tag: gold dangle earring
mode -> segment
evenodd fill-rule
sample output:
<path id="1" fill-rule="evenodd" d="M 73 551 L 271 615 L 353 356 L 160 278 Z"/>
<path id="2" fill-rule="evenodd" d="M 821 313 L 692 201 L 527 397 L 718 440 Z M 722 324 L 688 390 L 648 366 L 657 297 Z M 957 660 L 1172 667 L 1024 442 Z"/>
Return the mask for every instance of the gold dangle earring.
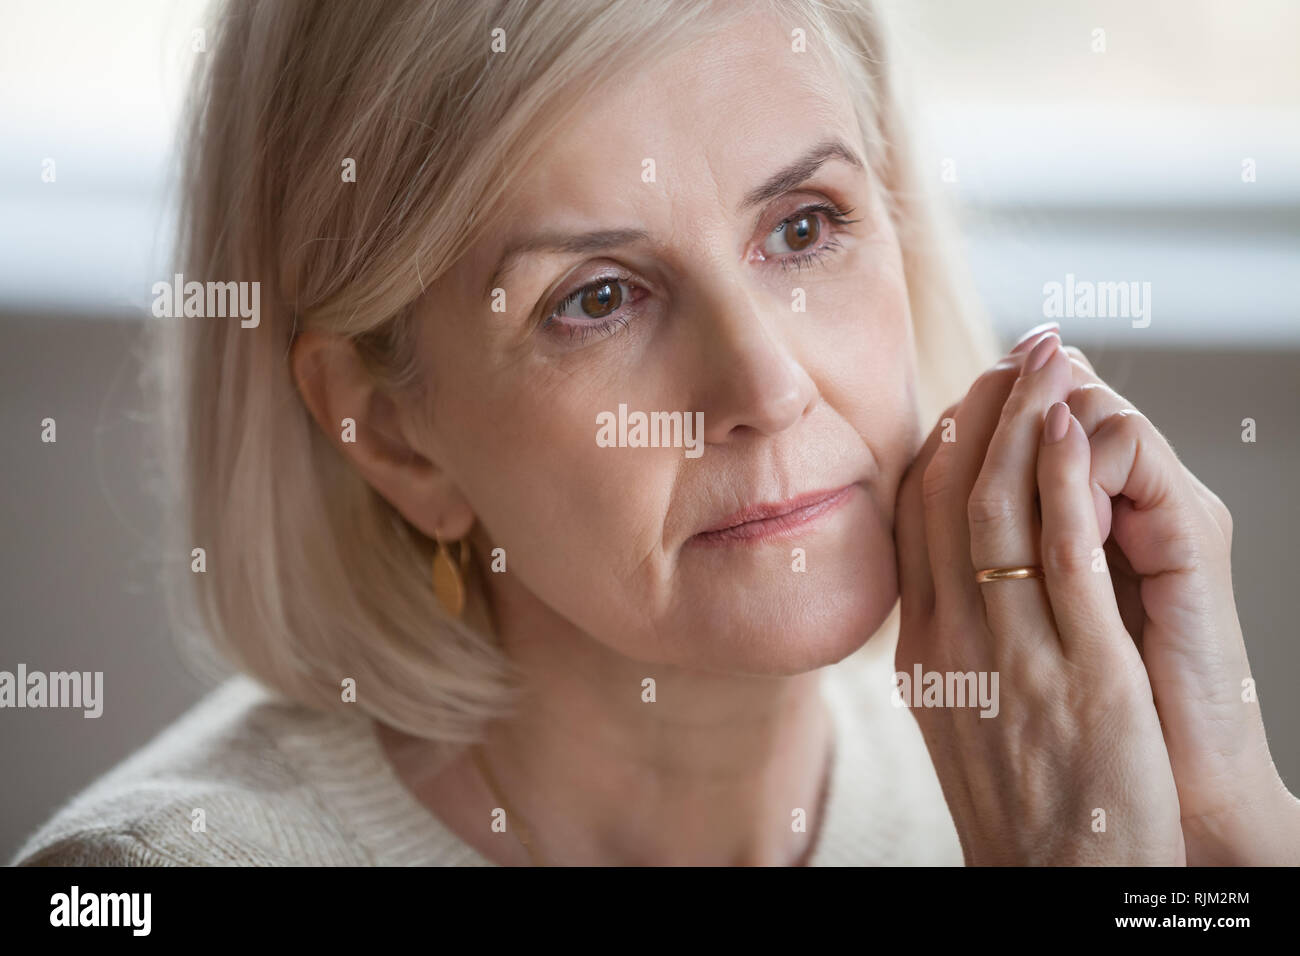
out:
<path id="1" fill-rule="evenodd" d="M 437 550 L 433 559 L 432 578 L 433 590 L 440 604 L 449 615 L 459 618 L 464 608 L 466 592 L 465 581 L 469 565 L 469 542 L 467 537 L 460 540 L 457 560 L 453 560 L 448 548 L 441 538 L 437 539 Z"/>

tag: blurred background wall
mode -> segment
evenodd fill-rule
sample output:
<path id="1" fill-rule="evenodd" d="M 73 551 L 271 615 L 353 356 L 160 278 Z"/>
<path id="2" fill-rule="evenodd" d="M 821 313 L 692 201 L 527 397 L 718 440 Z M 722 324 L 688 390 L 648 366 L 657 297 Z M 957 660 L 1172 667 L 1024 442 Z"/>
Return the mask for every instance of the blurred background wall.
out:
<path id="1" fill-rule="evenodd" d="M 1086 349 L 1101 375 L 1156 422 L 1188 466 L 1225 500 L 1235 516 L 1234 583 L 1273 754 L 1290 789 L 1300 791 L 1300 648 L 1296 628 L 1300 387 L 1300 71 L 1295 53 L 1300 4 L 1279 0 L 1145 3 L 915 0 L 893 5 L 910 61 L 927 164 L 961 212 L 968 255 L 982 296 L 1005 341 L 1043 319 L 1045 283 L 1067 281 L 1150 283 L 1150 323 L 1138 328 L 1127 318 L 1061 318 L 1064 339 Z M 175 645 L 155 582 L 159 531 L 150 482 L 149 410 L 138 386 L 140 333 L 157 280 L 169 278 L 173 133 L 185 72 L 202 58 L 202 5 L 191 0 L 96 2 L 0 0 L 0 462 L 0 669 L 104 671 L 106 705 L 98 721 L 62 710 L 0 710 L 0 857 L 8 858 L 24 835 L 77 790 L 143 743 L 197 699 L 207 685 Z M 40 421 L 57 419 L 58 443 L 40 442 Z M 1242 419 L 1257 421 L 1257 442 L 1242 442 Z"/>

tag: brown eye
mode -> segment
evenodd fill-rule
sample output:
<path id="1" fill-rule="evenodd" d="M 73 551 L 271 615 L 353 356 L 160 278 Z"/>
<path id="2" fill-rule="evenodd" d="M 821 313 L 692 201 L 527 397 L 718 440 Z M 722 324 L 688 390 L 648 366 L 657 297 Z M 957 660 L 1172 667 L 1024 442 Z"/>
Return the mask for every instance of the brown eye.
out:
<path id="1" fill-rule="evenodd" d="M 771 238 L 782 240 L 787 248 L 763 249 L 766 253 L 774 255 L 793 252 L 801 252 L 817 243 L 820 236 L 821 227 L 819 218 L 815 215 L 801 214 L 786 221 L 774 230 Z"/>
<path id="2" fill-rule="evenodd" d="M 582 292 L 577 301 L 584 313 L 582 317 L 594 319 L 603 318 L 618 309 L 622 302 L 621 283 L 602 282 L 591 286 Z"/>
<path id="3" fill-rule="evenodd" d="M 539 330 L 546 334 L 560 334 L 570 340 L 585 341 L 589 334 L 608 335 L 621 328 L 625 328 L 639 314 L 638 303 L 651 296 L 644 289 L 639 297 L 636 290 L 640 288 L 629 274 L 593 276 L 587 284 L 577 286 L 562 299 L 539 324 Z"/>

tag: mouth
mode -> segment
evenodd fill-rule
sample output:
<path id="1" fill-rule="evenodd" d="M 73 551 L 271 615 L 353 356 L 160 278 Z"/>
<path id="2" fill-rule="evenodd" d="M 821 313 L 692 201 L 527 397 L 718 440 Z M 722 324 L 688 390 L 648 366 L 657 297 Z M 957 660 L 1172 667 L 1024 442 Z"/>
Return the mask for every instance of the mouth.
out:
<path id="1" fill-rule="evenodd" d="M 857 485 L 849 484 L 841 487 L 808 493 L 783 502 L 759 504 L 734 513 L 713 526 L 693 536 L 692 542 L 704 545 L 724 545 L 755 541 L 783 535 L 802 529 L 838 509 L 850 499 Z"/>

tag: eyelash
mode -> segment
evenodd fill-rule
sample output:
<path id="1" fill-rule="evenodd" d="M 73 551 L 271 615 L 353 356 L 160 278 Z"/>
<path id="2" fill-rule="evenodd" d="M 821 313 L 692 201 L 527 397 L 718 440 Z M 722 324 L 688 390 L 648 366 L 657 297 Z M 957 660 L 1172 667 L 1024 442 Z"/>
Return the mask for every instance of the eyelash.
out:
<path id="1" fill-rule="evenodd" d="M 821 212 L 836 226 L 842 227 L 862 220 L 846 218 L 855 210 L 851 208 L 841 210 L 831 204 L 822 202 L 803 207 L 777 223 L 771 232 L 775 232 L 791 222 L 814 212 Z M 810 253 L 795 254 L 781 257 L 779 261 L 784 271 L 790 271 L 791 267 L 800 272 L 804 265 L 810 264 L 842 246 L 832 233 L 831 238 Z"/>
<path id="2" fill-rule="evenodd" d="M 559 315 L 574 301 L 589 289 L 607 284 L 630 283 L 633 277 L 627 272 L 612 272 L 600 276 L 576 288 L 557 303 L 539 325 L 543 332 L 557 325 L 566 330 L 569 338 L 579 337 L 579 342 L 583 342 L 593 332 L 603 335 L 610 335 L 619 328 L 626 327 L 629 321 L 629 316 L 619 313 L 591 323 L 572 322 L 560 320 Z"/>
<path id="3" fill-rule="evenodd" d="M 582 343 L 592 332 L 606 337 L 629 324 L 629 315 L 620 313 L 590 324 L 561 321 L 559 317 L 570 304 L 591 288 L 614 283 L 630 283 L 633 276 L 624 272 L 612 272 L 597 277 L 570 292 L 543 318 L 540 327 L 544 332 L 556 326 L 566 329 L 570 340 L 577 336 Z M 855 208 L 841 209 L 829 202 L 819 202 L 802 207 L 778 222 L 768 234 L 774 233 L 793 221 L 813 213 L 822 213 L 834 225 L 840 228 L 862 220 L 848 218 Z M 784 271 L 799 270 L 843 246 L 833 234 L 813 252 L 794 254 L 780 257 L 779 261 Z"/>

